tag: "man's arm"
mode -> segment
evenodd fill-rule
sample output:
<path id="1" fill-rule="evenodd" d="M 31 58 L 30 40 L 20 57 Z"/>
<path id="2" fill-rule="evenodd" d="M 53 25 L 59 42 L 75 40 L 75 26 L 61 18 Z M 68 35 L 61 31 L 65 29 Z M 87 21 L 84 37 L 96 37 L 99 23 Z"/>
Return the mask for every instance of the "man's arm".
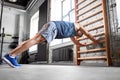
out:
<path id="1" fill-rule="evenodd" d="M 74 38 L 76 37 L 70 37 L 70 38 L 73 43 L 77 45 L 83 46 L 86 45 L 79 42 L 79 41 Z"/>
<path id="2" fill-rule="evenodd" d="M 91 40 L 96 43 L 98 43 L 98 41 L 86 30 L 84 28 L 81 24 L 79 30 L 84 34 Z"/>

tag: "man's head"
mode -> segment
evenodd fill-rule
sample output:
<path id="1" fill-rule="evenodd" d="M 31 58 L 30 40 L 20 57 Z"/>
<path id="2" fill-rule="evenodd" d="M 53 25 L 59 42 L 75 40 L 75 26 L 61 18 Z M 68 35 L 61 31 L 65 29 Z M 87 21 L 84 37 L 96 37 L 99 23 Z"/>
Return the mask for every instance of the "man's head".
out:
<path id="1" fill-rule="evenodd" d="M 77 36 L 82 37 L 83 33 L 79 30 L 77 32 Z"/>

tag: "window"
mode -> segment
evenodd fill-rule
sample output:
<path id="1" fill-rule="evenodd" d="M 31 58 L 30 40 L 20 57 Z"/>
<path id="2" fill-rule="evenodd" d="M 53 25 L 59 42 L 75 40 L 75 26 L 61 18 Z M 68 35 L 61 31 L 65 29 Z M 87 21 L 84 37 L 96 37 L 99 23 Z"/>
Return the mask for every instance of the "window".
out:
<path id="1" fill-rule="evenodd" d="M 119 18 L 120 14 L 120 9 L 119 11 L 120 5 L 120 0 L 116 0 L 117 6 L 116 5 L 117 10 L 117 14 L 118 18 L 117 16 L 118 22 L 118 26 L 120 29 L 120 16 Z"/>
<path id="2" fill-rule="evenodd" d="M 63 0 L 62 3 L 62 19 L 63 21 L 67 21 L 74 22 L 75 21 L 75 17 L 74 6 L 74 0 Z"/>
<path id="3" fill-rule="evenodd" d="M 62 20 L 65 21 L 74 22 L 75 21 L 75 17 L 74 6 L 74 0 L 63 0 L 62 3 Z M 64 39 L 63 38 L 62 42 L 67 42 L 71 40 L 68 38 Z"/>
<path id="4" fill-rule="evenodd" d="M 39 11 L 38 11 L 31 17 L 30 30 L 30 38 L 32 38 L 38 31 L 38 25 L 39 15 Z M 37 45 L 32 46 L 29 50 L 29 52 L 36 51 L 37 49 Z"/>
<path id="5" fill-rule="evenodd" d="M 66 21 L 74 22 L 75 20 L 74 4 L 74 0 L 51 0 L 51 13 L 50 20 L 53 21 L 61 20 Z M 70 41 L 70 39 L 68 38 L 64 39 L 56 39 L 51 42 L 50 45 L 51 46 L 59 44 Z"/>

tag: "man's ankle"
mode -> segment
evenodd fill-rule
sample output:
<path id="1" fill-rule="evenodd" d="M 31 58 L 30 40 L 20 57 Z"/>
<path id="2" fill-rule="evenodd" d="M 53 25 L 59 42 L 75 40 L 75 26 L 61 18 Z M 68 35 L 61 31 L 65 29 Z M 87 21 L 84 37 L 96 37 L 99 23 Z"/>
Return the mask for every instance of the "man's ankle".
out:
<path id="1" fill-rule="evenodd" d="M 12 58 L 15 58 L 15 56 L 10 53 L 9 52 L 9 56 Z"/>

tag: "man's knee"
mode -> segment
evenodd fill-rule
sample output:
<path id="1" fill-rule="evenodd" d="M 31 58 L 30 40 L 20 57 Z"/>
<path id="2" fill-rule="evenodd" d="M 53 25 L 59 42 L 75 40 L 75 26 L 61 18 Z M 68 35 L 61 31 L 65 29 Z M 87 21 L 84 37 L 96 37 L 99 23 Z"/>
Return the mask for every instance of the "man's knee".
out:
<path id="1" fill-rule="evenodd" d="M 35 42 L 36 43 L 40 43 L 46 41 L 44 37 L 43 36 L 39 34 L 38 36 L 33 39 Z"/>

